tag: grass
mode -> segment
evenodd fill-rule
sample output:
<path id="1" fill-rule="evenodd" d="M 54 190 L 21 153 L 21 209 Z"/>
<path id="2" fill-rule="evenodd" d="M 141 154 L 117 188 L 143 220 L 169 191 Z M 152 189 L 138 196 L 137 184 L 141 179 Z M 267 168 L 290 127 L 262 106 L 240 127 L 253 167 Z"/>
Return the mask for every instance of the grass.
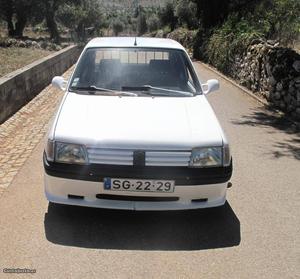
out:
<path id="1" fill-rule="evenodd" d="M 54 51 L 50 51 L 41 49 L 25 48 L 20 48 L 14 47 L 4 48 L 0 47 L 0 77 L 1 77 L 9 73 L 27 65 L 39 59 L 48 55 Z"/>

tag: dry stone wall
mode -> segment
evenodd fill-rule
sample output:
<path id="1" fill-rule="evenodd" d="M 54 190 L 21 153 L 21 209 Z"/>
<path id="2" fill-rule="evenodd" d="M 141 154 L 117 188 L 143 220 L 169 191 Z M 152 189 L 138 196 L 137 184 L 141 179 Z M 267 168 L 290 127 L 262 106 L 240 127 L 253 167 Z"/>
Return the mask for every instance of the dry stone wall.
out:
<path id="1" fill-rule="evenodd" d="M 284 48 L 275 43 L 260 42 L 250 45 L 244 57 L 236 57 L 233 66 L 231 73 L 232 77 L 240 83 L 259 95 L 267 99 L 269 103 L 287 113 L 297 120 L 300 120 L 300 55 L 293 50 L 288 48 Z"/>
<path id="2" fill-rule="evenodd" d="M 227 73 L 239 83 L 252 91 L 259 96 L 264 98 L 273 106 L 285 112 L 300 122 L 300 54 L 289 48 L 280 47 L 278 43 L 271 41 L 266 41 L 256 40 L 250 45 L 245 53 L 241 56 L 232 57 L 230 64 L 230 69 L 227 69 Z M 186 49 L 191 49 L 195 40 L 195 31 L 190 31 L 179 28 L 168 34 L 164 34 L 162 30 L 152 35 L 158 37 L 167 37 L 179 41 Z"/>

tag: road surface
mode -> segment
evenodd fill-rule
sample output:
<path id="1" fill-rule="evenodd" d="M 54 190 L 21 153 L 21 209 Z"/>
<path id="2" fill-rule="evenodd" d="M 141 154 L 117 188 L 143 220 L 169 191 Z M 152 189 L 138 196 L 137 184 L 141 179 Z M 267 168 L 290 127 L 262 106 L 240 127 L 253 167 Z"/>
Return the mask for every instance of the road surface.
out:
<path id="1" fill-rule="evenodd" d="M 43 168 L 42 163 L 43 139 L 46 128 L 61 94 L 49 87 L 38 98 L 30 103 L 31 107 L 14 116 L 12 121 L 3 125 L 0 130 L 0 158 L 2 174 L 0 172 L 0 278 L 13 278 L 18 275 L 2 273 L 3 268 L 22 268 L 35 269 L 37 273 L 27 276 L 39 278 L 300 278 L 300 194 L 300 136 L 290 129 L 290 123 L 263 108 L 261 104 L 245 94 L 238 88 L 201 65 L 195 63 L 198 73 L 202 80 L 217 78 L 221 81 L 221 90 L 208 97 L 231 142 L 234 161 L 233 187 L 228 191 L 228 201 L 224 208 L 181 212 L 136 212 L 116 211 L 60 206 L 49 206 L 43 194 Z"/>

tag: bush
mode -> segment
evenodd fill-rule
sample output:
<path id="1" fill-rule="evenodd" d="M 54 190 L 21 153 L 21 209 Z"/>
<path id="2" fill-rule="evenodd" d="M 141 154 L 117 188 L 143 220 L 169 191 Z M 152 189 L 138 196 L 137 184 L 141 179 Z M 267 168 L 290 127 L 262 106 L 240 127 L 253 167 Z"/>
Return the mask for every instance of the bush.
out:
<path id="1" fill-rule="evenodd" d="M 262 32 L 251 25 L 248 21 L 243 19 L 239 19 L 236 15 L 230 15 L 227 20 L 221 27 L 216 29 L 212 34 L 207 43 L 207 46 L 204 54 L 206 57 L 207 61 L 221 71 L 227 74 L 230 74 L 231 65 L 235 58 L 244 54 L 247 48 L 254 39 L 259 39 L 264 37 Z"/>
<path id="2" fill-rule="evenodd" d="M 176 7 L 175 14 L 177 16 L 179 25 L 183 26 L 187 26 L 189 29 L 196 28 L 197 26 L 197 21 L 196 14 L 197 8 L 196 4 L 190 1 L 186 0 L 180 0 L 177 5 Z"/>
<path id="3" fill-rule="evenodd" d="M 138 17 L 137 23 L 137 27 L 138 35 L 140 36 L 147 32 L 148 27 L 147 26 L 146 17 L 144 13 L 145 12 L 141 12 Z"/>
<path id="4" fill-rule="evenodd" d="M 286 46 L 291 45 L 298 38 L 300 30 L 300 17 L 299 13 L 300 9 L 300 0 L 265 0 L 256 6 L 254 13 L 249 13 L 247 16 L 249 23 L 259 28 L 264 33 L 266 38 L 279 41 L 281 45 Z"/>
<path id="5" fill-rule="evenodd" d="M 204 29 L 200 27 L 195 40 L 194 49 L 194 56 L 203 60 L 213 65 L 221 71 L 230 75 L 233 62 L 239 57 L 242 57 L 251 43 L 255 40 L 265 41 L 269 39 L 275 40 L 286 46 L 293 44 L 294 40 L 299 36 L 300 26 L 300 19 L 299 15 L 300 5 L 300 0 L 262 0 L 247 10 L 243 9 L 236 13 L 231 13 L 223 23 L 222 25 L 210 30 Z"/>
<path id="6" fill-rule="evenodd" d="M 118 34 L 124 30 L 124 24 L 119 20 L 115 20 L 112 25 L 113 30 L 115 35 L 118 36 Z"/>
<path id="7" fill-rule="evenodd" d="M 177 18 L 175 15 L 175 7 L 173 2 L 167 2 L 165 6 L 163 7 L 159 13 L 160 23 L 161 21 L 162 26 L 166 26 L 170 27 L 171 30 L 174 30 L 176 26 L 177 22 Z"/>
<path id="8" fill-rule="evenodd" d="M 207 30 L 201 26 L 200 26 L 195 36 L 195 39 L 193 45 L 193 57 L 197 59 L 199 59 L 205 62 L 207 62 L 207 57 L 206 53 L 207 43 L 209 40 L 211 34 L 211 30 Z"/>
<path id="9" fill-rule="evenodd" d="M 197 32 L 196 30 L 189 30 L 185 28 L 179 27 L 181 28 L 176 29 L 172 32 L 167 35 L 168 38 L 175 40 L 182 44 L 183 46 L 189 50 L 193 48 L 193 43 L 194 43 Z"/>
<path id="10" fill-rule="evenodd" d="M 148 30 L 151 32 L 158 30 L 159 26 L 159 20 L 157 16 L 155 15 L 151 15 L 153 16 L 149 17 L 148 22 Z"/>

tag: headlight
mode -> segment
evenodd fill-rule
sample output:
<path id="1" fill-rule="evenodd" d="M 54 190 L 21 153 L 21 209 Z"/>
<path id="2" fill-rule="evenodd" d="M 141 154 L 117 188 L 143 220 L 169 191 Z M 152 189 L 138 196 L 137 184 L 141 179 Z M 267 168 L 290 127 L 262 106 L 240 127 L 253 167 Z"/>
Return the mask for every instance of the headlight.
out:
<path id="1" fill-rule="evenodd" d="M 207 147 L 203 148 L 197 148 L 192 150 L 192 153 L 190 161 L 190 167 L 214 167 L 221 166 L 223 161 L 222 157 L 223 157 L 222 147 Z"/>
<path id="2" fill-rule="evenodd" d="M 84 146 L 75 144 L 64 143 L 56 142 L 55 145 L 55 160 L 56 162 L 67 163 L 84 164 L 88 163 L 88 160 L 86 150 Z"/>

